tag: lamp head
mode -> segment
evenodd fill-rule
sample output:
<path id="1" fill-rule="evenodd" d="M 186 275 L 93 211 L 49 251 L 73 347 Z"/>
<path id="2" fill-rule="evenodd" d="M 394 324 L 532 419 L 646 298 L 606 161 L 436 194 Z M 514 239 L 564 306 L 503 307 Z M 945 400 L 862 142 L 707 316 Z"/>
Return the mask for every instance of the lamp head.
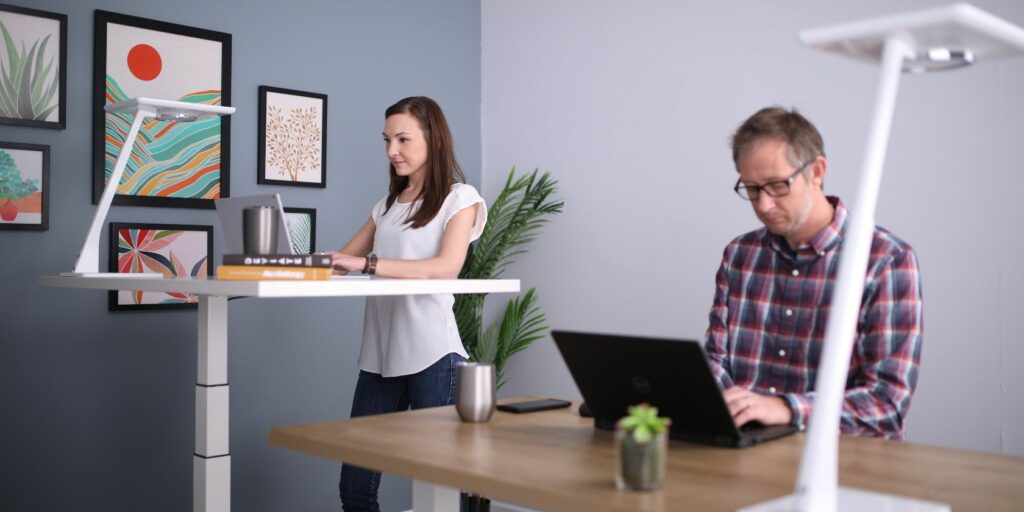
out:
<path id="1" fill-rule="evenodd" d="M 915 55 L 904 60 L 903 71 L 915 73 L 961 68 L 977 61 L 1024 54 L 1024 32 L 1019 27 L 968 4 L 960 4 L 802 31 L 798 38 L 805 44 L 820 49 L 875 63 L 880 63 L 886 40 L 897 36 L 910 46 Z"/>
<path id="2" fill-rule="evenodd" d="M 235 108 L 213 105 L 139 97 L 122 102 L 104 106 L 108 113 L 130 113 L 141 112 L 145 115 L 163 121 L 190 122 L 211 117 L 228 115 L 235 112 Z"/>

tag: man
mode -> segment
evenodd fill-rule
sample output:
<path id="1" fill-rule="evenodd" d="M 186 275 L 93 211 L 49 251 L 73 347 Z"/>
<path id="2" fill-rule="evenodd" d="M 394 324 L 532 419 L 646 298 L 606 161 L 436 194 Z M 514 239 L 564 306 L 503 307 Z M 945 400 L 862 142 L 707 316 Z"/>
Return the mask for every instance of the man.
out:
<path id="1" fill-rule="evenodd" d="M 756 421 L 767 425 L 790 424 L 805 428 L 813 409 L 815 383 L 848 214 L 840 198 L 824 195 L 823 184 L 827 168 L 822 139 L 816 128 L 798 112 L 770 106 L 757 112 L 741 125 L 731 139 L 733 159 L 740 176 L 734 190 L 750 203 L 764 227 L 736 238 L 726 248 L 716 279 L 716 289 L 705 346 L 737 426 Z M 917 380 L 923 329 L 921 288 L 916 255 L 908 244 L 880 227 L 875 228 L 840 422 L 842 432 L 904 440 L 904 421 Z"/>

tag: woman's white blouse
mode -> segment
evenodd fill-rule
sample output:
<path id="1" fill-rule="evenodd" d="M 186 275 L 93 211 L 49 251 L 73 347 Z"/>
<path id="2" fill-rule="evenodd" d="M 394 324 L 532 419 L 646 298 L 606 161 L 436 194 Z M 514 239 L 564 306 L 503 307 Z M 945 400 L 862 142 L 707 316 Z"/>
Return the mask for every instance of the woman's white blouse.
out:
<path id="1" fill-rule="evenodd" d="M 453 311 L 454 298 L 452 294 L 400 296 L 371 296 L 366 299 L 362 348 L 358 364 L 360 369 L 389 377 L 413 374 L 425 369 L 447 354 L 452 352 L 468 357 L 459 335 Z M 467 207 L 478 204 L 476 217 L 471 233 L 470 241 L 476 240 L 483 231 L 487 218 L 486 204 L 475 188 L 466 184 L 454 184 L 436 216 L 425 226 L 414 229 L 406 222 L 421 202 L 403 203 L 396 202 L 385 214 L 386 197 L 380 200 L 371 211 L 375 226 L 373 251 L 380 259 L 424 259 L 434 257 L 439 254 L 446 224 L 455 214 Z"/>

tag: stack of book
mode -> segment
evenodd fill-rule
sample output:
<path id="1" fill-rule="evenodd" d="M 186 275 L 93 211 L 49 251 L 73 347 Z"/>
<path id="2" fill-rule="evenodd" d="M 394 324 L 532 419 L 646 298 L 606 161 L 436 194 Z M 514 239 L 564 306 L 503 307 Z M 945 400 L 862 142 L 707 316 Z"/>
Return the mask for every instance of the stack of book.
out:
<path id="1" fill-rule="evenodd" d="M 332 272 L 331 256 L 318 254 L 308 255 L 252 255 L 230 254 L 223 256 L 222 263 L 217 269 L 217 278 L 223 280 L 323 280 L 330 279 Z"/>

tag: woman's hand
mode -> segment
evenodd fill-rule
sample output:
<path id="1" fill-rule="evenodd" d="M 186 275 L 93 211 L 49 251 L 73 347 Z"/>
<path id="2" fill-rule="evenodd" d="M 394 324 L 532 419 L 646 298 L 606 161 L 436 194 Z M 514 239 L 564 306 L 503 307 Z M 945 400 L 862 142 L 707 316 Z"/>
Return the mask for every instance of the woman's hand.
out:
<path id="1" fill-rule="evenodd" d="M 326 254 L 331 256 L 333 269 L 344 273 L 361 271 L 367 262 L 365 257 L 354 256 L 340 252 L 327 252 Z"/>

